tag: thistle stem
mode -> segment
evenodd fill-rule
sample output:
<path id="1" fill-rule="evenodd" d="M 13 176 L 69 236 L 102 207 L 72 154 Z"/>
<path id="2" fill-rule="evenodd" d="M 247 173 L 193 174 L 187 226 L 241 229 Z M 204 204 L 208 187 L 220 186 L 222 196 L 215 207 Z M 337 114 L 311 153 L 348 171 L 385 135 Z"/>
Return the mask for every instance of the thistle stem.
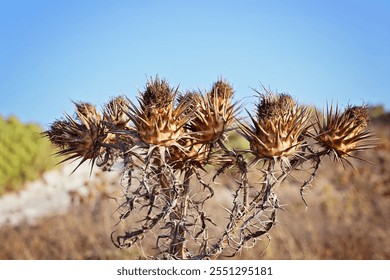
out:
<path id="1" fill-rule="evenodd" d="M 185 226 L 187 212 L 188 198 L 190 179 L 192 175 L 192 170 L 190 169 L 185 171 L 183 182 L 183 188 L 182 192 L 180 196 L 181 200 L 180 204 L 177 205 L 174 212 L 172 214 L 172 218 L 177 221 L 173 238 L 171 245 L 170 251 L 172 255 L 177 257 L 180 259 L 186 259 L 185 251 L 186 251 L 185 245 L 186 241 L 186 224 Z"/>

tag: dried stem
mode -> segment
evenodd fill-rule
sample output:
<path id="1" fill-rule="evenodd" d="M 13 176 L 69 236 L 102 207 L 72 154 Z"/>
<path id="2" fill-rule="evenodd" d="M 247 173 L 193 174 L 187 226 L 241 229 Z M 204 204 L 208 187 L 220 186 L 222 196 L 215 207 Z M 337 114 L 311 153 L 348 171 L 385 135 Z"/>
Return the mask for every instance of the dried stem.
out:
<path id="1" fill-rule="evenodd" d="M 174 234 L 173 235 L 174 237 L 171 244 L 170 253 L 175 256 L 181 259 L 186 259 L 186 253 L 185 255 L 186 250 L 185 246 L 186 238 L 186 226 L 187 208 L 189 197 L 189 193 L 190 181 L 192 174 L 191 169 L 185 171 L 183 182 L 183 189 L 180 195 L 181 202 L 177 205 L 172 214 L 172 219 L 177 221 Z"/>

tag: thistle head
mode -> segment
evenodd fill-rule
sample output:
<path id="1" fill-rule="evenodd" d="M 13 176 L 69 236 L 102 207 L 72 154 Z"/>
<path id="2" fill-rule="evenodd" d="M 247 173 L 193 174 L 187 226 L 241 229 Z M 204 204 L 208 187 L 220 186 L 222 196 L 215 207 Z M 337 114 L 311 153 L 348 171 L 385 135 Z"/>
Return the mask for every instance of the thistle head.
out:
<path id="1" fill-rule="evenodd" d="M 368 130 L 369 116 L 368 111 L 366 106 L 348 106 L 342 113 L 337 106 L 334 110 L 332 104 L 322 118 L 317 115 L 317 120 L 315 129 L 316 133 L 315 139 L 319 144 L 325 148 L 327 153 L 333 153 L 336 159 L 342 159 L 346 160 L 349 157 L 356 157 L 351 154 L 356 151 L 360 151 L 375 147 L 371 141 L 373 140 L 372 135 Z"/>
<path id="2" fill-rule="evenodd" d="M 124 129 L 128 128 L 129 118 L 125 112 L 124 110 L 129 107 L 129 103 L 126 98 L 122 96 L 119 96 L 112 99 L 105 105 L 103 113 L 103 119 L 106 124 L 110 127 L 114 129 Z"/>
<path id="3" fill-rule="evenodd" d="M 84 125 L 88 127 L 93 124 L 94 125 L 98 124 L 102 119 L 101 115 L 98 113 L 95 106 L 89 103 L 85 102 L 73 102 L 75 106 L 76 111 L 75 109 L 76 118 Z"/>
<path id="4" fill-rule="evenodd" d="M 166 81 L 156 78 L 155 80 L 148 81 L 145 91 L 140 96 L 139 101 L 140 105 L 139 108 L 132 103 L 129 107 L 129 112 L 127 113 L 132 122 L 140 140 L 144 143 L 148 145 L 150 144 L 162 146 L 169 146 L 177 144 L 179 140 L 183 137 L 183 127 L 190 117 L 185 114 L 187 108 L 184 103 L 174 107 L 174 100 L 177 94 L 177 89 L 172 89 Z"/>
<path id="5" fill-rule="evenodd" d="M 199 107 L 202 97 L 201 93 L 193 91 L 188 91 L 184 94 L 179 94 L 177 97 L 177 102 L 178 106 L 181 106 L 186 108 L 185 114 L 193 114 Z"/>
<path id="6" fill-rule="evenodd" d="M 301 137 L 308 127 L 308 123 L 311 113 L 307 108 L 297 105 L 295 101 L 290 95 L 274 93 L 267 91 L 266 94 L 259 93 L 259 102 L 256 107 L 255 117 L 250 116 L 253 125 L 245 124 L 240 124 L 241 134 L 249 141 L 252 152 L 258 157 L 272 158 L 275 157 L 288 157 L 293 155 L 298 152 L 302 144 Z"/>
<path id="7" fill-rule="evenodd" d="M 213 102 L 214 104 L 214 99 L 218 99 L 217 103 L 216 101 L 215 103 L 219 105 L 218 109 L 221 113 L 222 111 L 230 106 L 232 97 L 234 93 L 234 91 L 231 85 L 226 81 L 222 79 L 219 79 L 218 81 L 214 83 L 211 90 L 208 94 Z"/>
<path id="8" fill-rule="evenodd" d="M 80 164 L 89 159 L 94 161 L 97 157 L 101 156 L 104 152 L 101 145 L 105 140 L 107 136 L 101 122 L 101 116 L 97 112 L 95 107 L 88 103 L 75 103 L 76 111 L 75 110 L 76 118 L 71 117 L 67 113 L 65 118 L 56 121 L 51 125 L 49 130 L 45 131 L 44 133 L 55 146 L 59 148 L 58 156 L 59 155 L 67 156 L 62 162 L 73 159 L 82 158 Z"/>
<path id="9" fill-rule="evenodd" d="M 205 144 L 215 142 L 224 138 L 224 134 L 228 131 L 233 123 L 238 110 L 236 104 L 232 104 L 233 89 L 229 84 L 219 79 L 213 86 L 210 92 L 205 95 L 198 93 L 193 93 L 194 104 L 198 104 L 198 108 L 194 111 L 195 115 L 189 126 L 190 130 L 198 143 Z"/>
<path id="10" fill-rule="evenodd" d="M 169 84 L 166 80 L 157 78 L 155 80 L 151 79 L 147 81 L 147 84 L 144 91 L 141 95 L 142 95 L 142 108 L 146 111 L 150 111 L 164 109 L 168 108 L 173 106 L 174 101 L 177 90 L 171 88 Z"/>
<path id="11" fill-rule="evenodd" d="M 232 104 L 233 89 L 227 82 L 220 80 L 214 84 L 209 92 L 204 94 L 196 91 L 188 91 L 186 94 L 178 96 L 178 106 L 185 108 L 185 115 L 188 116 L 188 121 L 183 128 L 186 136 L 179 140 L 180 148 L 174 147 L 170 153 L 173 166 L 179 168 L 190 165 L 200 167 L 204 166 L 210 159 L 210 153 L 215 142 L 224 138 L 224 134 L 229 130 L 234 120 L 237 110 L 234 103 Z"/>
<path id="12" fill-rule="evenodd" d="M 180 142 L 181 146 L 177 146 L 171 147 L 170 152 L 170 156 L 169 160 L 173 168 L 177 170 L 181 170 L 185 169 L 190 166 L 193 166 L 202 168 L 208 161 L 209 155 L 210 155 L 211 147 L 209 144 L 201 144 L 197 143 L 192 139 L 182 139 Z"/>

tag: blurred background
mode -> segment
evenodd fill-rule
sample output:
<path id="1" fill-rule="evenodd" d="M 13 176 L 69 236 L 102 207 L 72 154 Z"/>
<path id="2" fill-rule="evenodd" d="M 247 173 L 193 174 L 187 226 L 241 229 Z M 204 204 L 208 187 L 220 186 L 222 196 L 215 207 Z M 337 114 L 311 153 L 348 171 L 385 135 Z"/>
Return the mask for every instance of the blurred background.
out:
<path id="1" fill-rule="evenodd" d="M 389 111 L 390 107 L 390 3 L 386 1 L 327 1 L 323 3 L 307 1 L 116 1 L 1 1 L 0 6 L 0 237 L 2 244 L 0 259 L 135 259 L 153 246 L 146 240 L 143 247 L 120 251 L 111 244 L 110 235 L 117 220 L 115 212 L 116 203 L 108 197 L 117 194 L 121 173 L 103 173 L 96 169 L 89 176 L 90 166 L 86 165 L 69 176 L 76 164 L 56 165 L 61 159 L 50 156 L 56 151 L 40 133 L 65 112 L 73 114 L 73 101 L 87 101 L 100 107 L 111 97 L 124 94 L 134 101 L 148 78 L 158 75 L 183 91 L 190 89 L 207 89 L 220 77 L 227 79 L 235 90 L 235 99 L 241 101 L 249 111 L 257 99 L 252 88 L 261 89 L 262 85 L 275 91 L 289 93 L 301 103 L 323 109 L 327 102 L 337 102 L 342 108 L 349 104 L 369 105 L 372 119 L 371 127 L 380 140 L 377 148 L 364 154 L 373 164 L 356 162 L 357 172 L 326 162 L 307 197 L 307 210 L 293 182 L 277 191 L 286 211 L 280 214 L 278 225 L 271 232 L 271 243 L 264 239 L 255 249 L 245 251 L 237 258 L 254 259 L 390 259 L 390 244 L 388 240 L 390 213 L 389 159 L 390 141 Z M 237 139 L 237 146 L 246 144 Z"/>

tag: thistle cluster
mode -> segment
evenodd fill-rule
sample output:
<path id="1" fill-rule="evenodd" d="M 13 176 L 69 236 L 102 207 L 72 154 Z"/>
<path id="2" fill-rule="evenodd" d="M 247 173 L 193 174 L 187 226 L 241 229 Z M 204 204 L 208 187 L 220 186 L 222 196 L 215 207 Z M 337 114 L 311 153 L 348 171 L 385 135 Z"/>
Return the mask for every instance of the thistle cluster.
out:
<path id="1" fill-rule="evenodd" d="M 252 247 L 262 237 L 267 237 L 270 230 L 277 222 L 277 213 L 281 207 L 275 191 L 287 178 L 291 178 L 295 171 L 302 170 L 309 174 L 306 180 L 301 181 L 301 192 L 311 184 L 324 157 L 331 156 L 338 161 L 346 162 L 352 166 L 351 158 L 361 159 L 355 153 L 374 147 L 374 139 L 368 129 L 369 118 L 366 106 L 349 106 L 343 111 L 331 105 L 323 115 L 309 107 L 299 104 L 287 93 L 275 93 L 265 89 L 265 93 L 257 92 L 259 97 L 254 113 L 248 113 L 249 121 L 238 119 L 240 107 L 233 101 L 234 89 L 223 78 L 214 83 L 209 91 L 192 91 L 180 92 L 178 87 L 171 87 L 167 81 L 157 77 L 148 81 L 143 91 L 139 92 L 137 104 L 123 96 L 115 97 L 105 105 L 101 114 L 91 103 L 75 102 L 75 115 L 56 120 L 45 134 L 59 150 L 58 154 L 65 157 L 64 161 L 81 158 L 79 165 L 88 161 L 109 171 L 115 162 L 121 162 L 123 167 L 121 187 L 123 195 L 118 205 L 119 221 L 126 229 L 122 235 L 113 231 L 112 240 L 118 248 L 127 248 L 139 243 L 148 234 L 156 237 L 156 258 L 171 259 L 214 259 L 221 255 L 234 256 L 243 249 Z M 231 190 L 230 208 L 226 208 L 228 215 L 227 221 L 214 221 L 206 206 L 208 200 L 212 201 L 216 188 L 216 183 L 223 184 L 227 181 L 217 182 L 227 169 L 235 171 L 237 175 L 233 181 L 237 186 Z M 225 144 L 231 131 L 239 133 L 249 144 L 249 150 L 228 149 Z M 208 172 L 214 172 L 214 177 L 207 184 L 204 179 Z M 253 180 L 248 175 L 253 170 L 259 179 Z M 134 214 L 137 218 L 137 224 L 128 219 Z M 210 169 L 206 165 L 215 167 Z"/>
<path id="2" fill-rule="evenodd" d="M 87 160 L 92 160 L 92 167 L 95 163 L 101 167 L 105 167 L 109 165 L 120 156 L 123 156 L 123 151 L 130 145 L 132 141 L 131 137 L 125 137 L 121 136 L 118 138 L 114 132 L 118 130 L 129 130 L 133 129 L 128 125 L 128 118 L 121 109 L 124 104 L 127 104 L 127 100 L 121 96 L 111 100 L 105 106 L 103 110 L 103 116 L 97 111 L 95 106 L 89 103 L 81 102 L 74 102 L 75 106 L 75 116 L 73 117 L 65 113 L 65 117 L 55 121 L 50 127 L 51 128 L 44 133 L 59 150 L 56 154 L 65 157 L 61 162 L 76 159 L 81 159 L 79 164 L 76 169 Z M 121 154 L 117 152 L 116 149 L 121 150 Z M 119 144 L 118 142 L 119 138 L 121 139 Z"/>
<path id="3" fill-rule="evenodd" d="M 257 159 L 270 160 L 279 160 L 285 163 L 306 161 L 333 154 L 337 161 L 343 160 L 352 165 L 348 158 L 358 158 L 354 153 L 375 147 L 373 136 L 368 129 L 369 115 L 366 106 L 349 106 L 343 111 L 332 106 L 328 107 L 326 113 L 321 115 L 311 108 L 299 104 L 288 94 L 273 93 L 267 90 L 265 93 L 259 93 L 259 100 L 256 105 L 255 116 L 248 114 L 252 123 L 239 123 L 239 132 L 250 144 L 250 150 Z"/>
<path id="4" fill-rule="evenodd" d="M 190 168 L 194 166 L 204 166 L 208 162 L 215 143 L 223 140 L 227 132 L 231 129 L 237 110 L 236 105 L 231 102 L 233 90 L 227 82 L 219 80 L 214 84 L 210 92 L 205 93 L 188 91 L 184 94 L 180 93 L 177 88 L 171 88 L 167 82 L 158 78 L 150 80 L 138 99 L 139 106 L 129 101 L 130 106 L 124 109 L 133 126 L 134 136 L 138 141 L 136 145 L 153 149 L 158 148 L 164 153 L 163 158 L 175 169 Z"/>

